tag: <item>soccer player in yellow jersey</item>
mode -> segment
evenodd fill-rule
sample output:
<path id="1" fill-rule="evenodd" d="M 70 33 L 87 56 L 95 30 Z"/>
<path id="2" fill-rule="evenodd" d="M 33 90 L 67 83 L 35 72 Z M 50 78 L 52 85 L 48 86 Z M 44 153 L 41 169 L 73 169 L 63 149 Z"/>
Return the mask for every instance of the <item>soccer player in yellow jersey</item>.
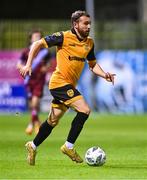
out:
<path id="1" fill-rule="evenodd" d="M 31 75 L 31 68 L 32 62 L 34 58 L 37 54 L 41 48 L 48 48 L 53 46 L 57 46 L 57 66 L 55 72 L 53 72 L 49 85 L 49 89 L 53 97 L 53 100 L 51 105 L 51 109 L 47 119 L 41 126 L 38 133 L 33 141 L 26 142 L 26 146 L 28 153 L 28 162 L 31 166 L 35 164 L 36 148 L 49 136 L 53 128 L 58 124 L 59 120 L 64 114 L 68 108 L 74 109 L 77 113 L 75 117 L 72 122 L 67 139 L 65 143 L 61 148 L 61 151 L 65 154 L 70 157 L 72 161 L 79 163 L 83 163 L 83 159 L 80 156 L 75 150 L 74 145 L 90 113 L 90 109 L 80 92 L 76 89 L 76 85 L 86 61 L 88 62 L 90 70 L 97 75 L 101 77 L 114 84 L 114 78 L 115 74 L 109 73 L 104 72 L 100 66 L 96 63 L 96 59 L 94 53 L 94 42 L 89 36 L 90 29 L 91 25 L 91 20 L 89 15 L 84 11 L 78 11 L 72 12 L 71 20 L 72 26 L 71 30 L 66 31 L 62 32 L 58 32 L 47 36 L 37 41 L 32 45 L 26 65 L 20 69 L 20 74 L 25 77 L 27 74 Z"/>

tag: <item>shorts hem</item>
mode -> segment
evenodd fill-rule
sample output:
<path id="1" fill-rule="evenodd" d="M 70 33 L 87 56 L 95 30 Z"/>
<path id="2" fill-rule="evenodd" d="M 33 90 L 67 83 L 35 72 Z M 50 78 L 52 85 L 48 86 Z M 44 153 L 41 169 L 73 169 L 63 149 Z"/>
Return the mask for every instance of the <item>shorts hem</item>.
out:
<path id="1" fill-rule="evenodd" d="M 69 105 L 74 102 L 78 100 L 83 98 L 83 96 L 82 95 L 78 95 L 78 96 L 72 98 L 64 102 L 65 105 Z"/>

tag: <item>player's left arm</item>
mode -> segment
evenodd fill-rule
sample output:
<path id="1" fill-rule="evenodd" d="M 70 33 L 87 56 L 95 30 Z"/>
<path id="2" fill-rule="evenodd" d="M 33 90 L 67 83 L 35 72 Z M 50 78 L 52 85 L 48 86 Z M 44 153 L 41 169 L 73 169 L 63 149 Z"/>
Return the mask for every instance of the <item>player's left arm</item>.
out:
<path id="1" fill-rule="evenodd" d="M 90 70 L 95 74 L 98 76 L 99 76 L 105 79 L 109 82 L 113 82 L 111 83 L 114 84 L 114 78 L 116 74 L 111 73 L 107 72 L 104 71 L 101 67 L 96 61 L 95 55 L 94 52 L 94 44 L 93 46 L 87 57 L 88 62 Z"/>

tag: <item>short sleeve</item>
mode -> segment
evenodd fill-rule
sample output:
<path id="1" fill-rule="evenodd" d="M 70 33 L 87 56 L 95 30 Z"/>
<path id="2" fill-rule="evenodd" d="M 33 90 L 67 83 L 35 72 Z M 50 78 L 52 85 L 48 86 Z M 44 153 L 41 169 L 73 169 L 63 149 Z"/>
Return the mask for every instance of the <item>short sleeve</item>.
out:
<path id="1" fill-rule="evenodd" d="M 87 56 L 87 60 L 90 61 L 96 60 L 96 58 L 94 52 L 94 43 L 90 51 Z"/>
<path id="2" fill-rule="evenodd" d="M 43 38 L 43 39 L 46 43 L 45 47 L 47 44 L 48 47 L 57 46 L 62 46 L 63 42 L 63 32 L 57 32 L 51 35 L 49 35 Z"/>

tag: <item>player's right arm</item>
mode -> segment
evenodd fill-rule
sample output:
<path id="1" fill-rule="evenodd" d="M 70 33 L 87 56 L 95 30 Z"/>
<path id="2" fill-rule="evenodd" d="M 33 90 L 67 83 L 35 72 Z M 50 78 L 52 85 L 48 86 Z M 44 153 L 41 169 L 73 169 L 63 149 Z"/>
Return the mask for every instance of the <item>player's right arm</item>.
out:
<path id="1" fill-rule="evenodd" d="M 63 41 L 63 33 L 61 32 L 57 32 L 59 33 L 54 33 L 53 35 L 49 35 L 44 38 L 41 39 L 33 43 L 30 50 L 29 54 L 28 59 L 25 66 L 19 69 L 21 75 L 24 77 L 28 74 L 31 75 L 32 69 L 31 67 L 32 65 L 33 60 L 40 50 L 42 48 L 46 48 L 59 45 L 60 46 L 62 45 Z"/>

